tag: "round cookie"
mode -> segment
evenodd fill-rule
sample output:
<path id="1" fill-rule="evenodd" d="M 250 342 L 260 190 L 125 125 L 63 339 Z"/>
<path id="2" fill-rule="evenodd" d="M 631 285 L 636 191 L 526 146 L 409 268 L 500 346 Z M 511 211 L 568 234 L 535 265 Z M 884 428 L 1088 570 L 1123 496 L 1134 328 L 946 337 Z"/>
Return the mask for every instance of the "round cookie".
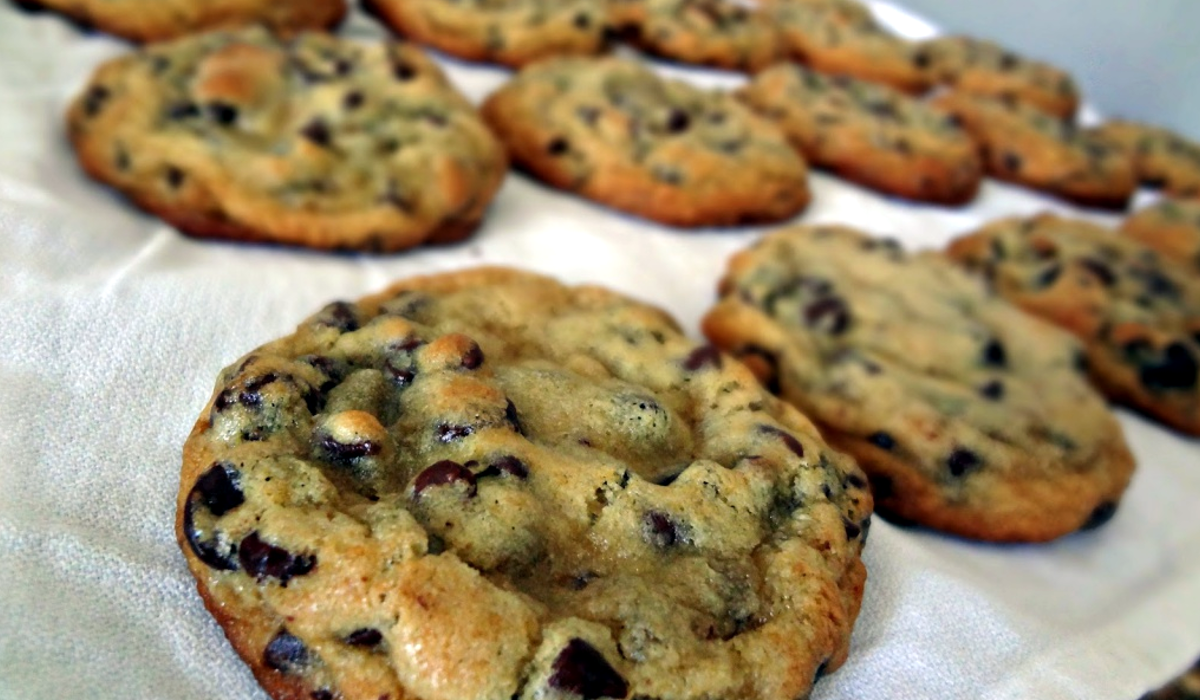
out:
<path id="1" fill-rule="evenodd" d="M 783 34 L 785 47 L 791 57 L 820 72 L 838 75 L 847 75 L 864 80 L 886 84 L 904 92 L 918 94 L 928 89 L 930 81 L 924 66 L 920 63 L 915 44 L 890 32 L 874 18 L 866 7 L 851 0 L 765 0 L 763 8 Z"/>
<path id="2" fill-rule="evenodd" d="M 362 0 L 363 8 L 391 29 L 411 40 L 470 61 L 489 62 L 518 67 L 552 56 L 597 54 L 607 50 L 608 11 L 604 0 Z"/>
<path id="3" fill-rule="evenodd" d="M 918 61 L 928 66 L 930 74 L 936 82 L 947 85 L 960 92 L 1025 103 L 1058 118 L 1071 120 L 1078 109 L 1080 99 L 1077 85 L 1068 73 L 1049 64 L 1021 56 L 989 41 L 965 36 L 942 36 L 923 41 L 918 48 Z"/>
<path id="4" fill-rule="evenodd" d="M 828 169 L 849 180 L 883 192 L 913 200 L 962 205 L 974 198 L 982 178 L 982 165 L 974 143 L 954 119 L 905 94 L 883 85 L 859 80 L 846 76 L 828 77 L 795 64 L 779 64 L 756 75 L 737 95 L 758 112 L 779 124 L 792 143 L 811 165 Z"/>
<path id="5" fill-rule="evenodd" d="M 15 6 L 29 12 L 54 11 L 83 30 L 98 30 L 136 42 L 163 41 L 210 30 L 260 24 L 279 34 L 288 35 L 307 30 L 331 29 L 340 24 L 347 11 L 345 0 L 12 0 Z"/>
<path id="6" fill-rule="evenodd" d="M 1121 226 L 1121 231 L 1130 237 L 1156 250 L 1164 257 L 1200 273 L 1200 200 L 1181 200 L 1166 199 L 1138 210 L 1125 219 Z"/>
<path id="7" fill-rule="evenodd" d="M 1167 194 L 1175 196 L 1200 196 L 1200 145 L 1166 129 L 1135 122 L 1114 120 L 1089 130 L 1090 134 L 1125 151 L 1132 160 L 1137 177 L 1142 184 L 1163 189 Z"/>
<path id="8" fill-rule="evenodd" d="M 871 479 L 877 512 L 968 538 L 1012 542 L 1038 542 L 1097 526 L 1112 516 L 1135 467 L 1118 423 L 1077 364 L 1082 350 L 1072 337 L 987 293 L 981 284 L 935 253 L 907 254 L 897 243 L 838 226 L 795 227 L 770 234 L 732 259 L 720 286 L 720 301 L 703 319 L 702 328 L 715 345 L 744 359 L 768 386 L 813 419 L 829 442 L 856 457 Z"/>
<path id="9" fill-rule="evenodd" d="M 1022 185 L 1080 205 L 1115 210 L 1125 210 L 1137 186 L 1130 160 L 1123 152 L 1088 133 L 1028 105 L 950 91 L 935 98 L 931 104 L 956 116 L 975 140 L 982 156 L 986 172 L 998 179 Z"/>
<path id="10" fill-rule="evenodd" d="M 547 183 L 626 212 L 666 224 L 687 227 L 778 221 L 796 215 L 808 204 L 807 167 L 777 128 L 725 93 L 700 89 L 683 82 L 660 77 L 643 63 L 621 58 L 587 59 L 563 58 L 530 65 L 488 98 L 482 108 L 483 117 L 505 143 L 514 162 Z"/>
<path id="11" fill-rule="evenodd" d="M 1191 270 L 1178 266 L 1130 238 L 1091 223 L 1046 214 L 1030 218 L 1003 218 L 951 243 L 947 252 L 967 268 L 983 274 L 998 292 L 1026 310 L 1062 326 L 1080 338 L 1087 348 L 1090 373 L 1098 387 L 1114 400 L 1136 408 L 1181 431 L 1200 435 L 1200 282 Z"/>
<path id="12" fill-rule="evenodd" d="M 598 287 L 568 287 L 530 273 L 484 268 L 404 281 L 357 303 L 332 303 L 287 337 L 260 347 L 225 369 L 185 446 L 177 522 L 177 536 L 204 601 L 264 688 L 276 698 L 423 698 L 427 700 L 751 697 L 772 700 L 806 697 L 815 678 L 842 665 L 866 573 L 860 559 L 872 505 L 865 477 L 852 460 L 827 448 L 808 419 L 764 391 L 744 366 L 686 338 L 665 313 Z"/>
<path id="13" fill-rule="evenodd" d="M 416 47 L 398 44 L 365 45 L 320 34 L 305 34 L 283 41 L 259 28 L 194 36 L 146 48 L 104 63 L 69 109 L 68 133 L 84 170 L 95 179 L 114 187 L 141 207 L 191 235 L 332 249 L 395 251 L 422 243 L 459 240 L 473 232 L 508 169 L 504 151 L 467 100 L 453 88 L 439 68 Z"/>
<path id="14" fill-rule="evenodd" d="M 733 70 L 754 71 L 763 69 L 781 58 L 783 54 L 782 38 L 768 16 L 731 0 L 611 0 L 613 22 L 622 37 L 645 52 L 678 61 Z"/>

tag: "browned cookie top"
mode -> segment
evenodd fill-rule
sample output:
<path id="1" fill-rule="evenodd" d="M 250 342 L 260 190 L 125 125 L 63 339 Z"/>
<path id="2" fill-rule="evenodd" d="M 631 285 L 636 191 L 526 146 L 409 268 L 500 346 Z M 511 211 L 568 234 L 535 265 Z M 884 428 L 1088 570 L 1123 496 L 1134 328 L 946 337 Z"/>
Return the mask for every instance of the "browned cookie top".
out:
<path id="1" fill-rule="evenodd" d="M 643 217 L 678 226 L 724 225 L 761 221 L 776 221 L 796 214 L 808 203 L 807 167 L 775 125 L 758 116 L 728 94 L 665 78 L 643 63 L 623 58 L 561 58 L 529 66 L 487 99 L 482 109 L 484 117 L 506 144 L 514 162 L 553 185 Z"/>
<path id="2" fill-rule="evenodd" d="M 1122 149 L 1132 158 L 1138 180 L 1149 186 L 1162 188 L 1169 194 L 1177 196 L 1200 196 L 1200 145 L 1168 129 L 1130 121 L 1114 120 L 1089 130 L 1091 134 Z"/>
<path id="3" fill-rule="evenodd" d="M 935 81 L 948 85 L 961 92 L 1026 103 L 1060 118 L 1071 119 L 1079 106 L 1078 88 L 1069 74 L 1047 63 L 1022 56 L 993 42 L 967 36 L 943 36 L 921 42 L 918 50 L 919 60 L 928 66 L 931 75 Z"/>
<path id="4" fill-rule="evenodd" d="M 779 64 L 756 75 L 738 95 L 763 115 L 779 124 L 792 142 L 811 164 L 830 169 L 855 182 L 906 198 L 953 204 L 969 201 L 977 191 L 982 175 L 982 165 L 974 143 L 953 117 L 888 86 L 844 76 L 827 76 L 795 64 Z"/>
<path id="5" fill-rule="evenodd" d="M 120 190 L 141 206 L 191 234 L 332 248 L 398 250 L 429 240 L 452 240 L 472 231 L 508 168 L 503 150 L 466 99 L 452 87 L 440 69 L 416 47 L 398 44 L 361 44 L 321 34 L 307 34 L 281 41 L 259 28 L 206 34 L 151 46 L 103 64 L 69 110 L 69 133 L 84 168 L 95 178 Z"/>
<path id="6" fill-rule="evenodd" d="M 209 30 L 260 24 L 279 34 L 292 34 L 305 30 L 331 29 L 341 22 L 347 9 L 345 0 L 12 0 L 17 7 L 32 12 L 48 10 L 62 14 L 67 20 L 86 30 L 95 29 L 138 42 L 162 41 Z"/>
<path id="7" fill-rule="evenodd" d="M 621 35 L 628 41 L 645 51 L 677 61 L 737 70 L 757 71 L 783 57 L 783 37 L 768 15 L 734 0 L 611 0 L 612 18 Z"/>
<path id="8" fill-rule="evenodd" d="M 907 254 L 895 241 L 874 238 L 841 226 L 796 227 L 771 234 L 733 258 L 720 288 L 721 299 L 704 319 L 703 330 L 715 344 L 745 359 L 770 386 L 812 418 L 831 442 L 854 455 L 871 477 L 880 511 L 970 538 L 1000 541 L 1043 541 L 1101 523 L 1113 514 L 1134 466 L 1117 422 L 1079 368 L 1080 346 L 1070 335 L 1018 311 L 937 253 Z"/>
<path id="9" fill-rule="evenodd" d="M 1126 402 L 1181 430 L 1200 434 L 1200 283 L 1194 274 L 1128 237 L 1090 223 L 1043 214 L 1033 218 L 1004 218 L 952 243 L 948 252 L 966 266 L 985 275 L 1000 293 L 1026 309 L 1074 332 L 1088 346 L 1091 374 L 1102 389 L 1116 400 Z"/>
<path id="10" fill-rule="evenodd" d="M 1128 216 L 1121 226 L 1122 232 L 1145 245 L 1155 249 L 1166 258 L 1200 273 L 1200 199 L 1165 199 L 1145 207 Z"/>
<path id="11" fill-rule="evenodd" d="M 207 604 L 262 684 L 277 698 L 425 698 L 429 700 L 577 698 L 754 698 L 788 700 L 807 695 L 816 675 L 837 668 L 845 658 L 865 575 L 859 557 L 872 507 L 865 478 L 851 460 L 827 448 L 809 421 L 765 392 L 745 367 L 685 337 L 663 312 L 597 287 L 565 287 L 547 278 L 508 270 L 480 269 L 406 281 L 357 303 L 333 303 L 303 323 L 296 333 L 255 350 L 226 369 L 185 446 L 177 525 L 179 540 Z"/>
<path id="12" fill-rule="evenodd" d="M 491 62 L 517 67 L 549 57 L 561 55 L 588 55 L 603 52 L 608 46 L 606 32 L 610 24 L 605 0 L 363 0 L 364 9 L 395 31 L 410 39 L 467 60 Z"/>

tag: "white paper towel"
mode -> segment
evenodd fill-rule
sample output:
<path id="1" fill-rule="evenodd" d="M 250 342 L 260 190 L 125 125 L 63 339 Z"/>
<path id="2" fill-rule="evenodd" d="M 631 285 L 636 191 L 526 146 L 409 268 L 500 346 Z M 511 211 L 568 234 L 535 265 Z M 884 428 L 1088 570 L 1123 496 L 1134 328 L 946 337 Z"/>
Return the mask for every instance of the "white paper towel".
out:
<path id="1" fill-rule="evenodd" d="M 354 299 L 402 276 L 486 263 L 518 265 L 569 280 L 603 283 L 668 308 L 694 334 L 728 255 L 752 241 L 760 231 L 682 232 L 649 225 L 552 191 L 516 174 L 508 179 L 479 235 L 463 245 L 385 257 L 357 257 L 189 240 L 81 176 L 61 131 L 63 108 L 99 60 L 125 50 L 116 40 L 79 35 L 54 16 L 23 16 L 0 6 L 0 700 L 127 698 L 208 700 L 265 697 L 202 607 L 171 534 L 181 445 L 222 367 L 253 347 L 283 334 L 331 299 Z M 814 699 L 894 700 L 931 698 L 1131 700 L 1185 667 L 1200 650 L 1200 446 L 1123 411 L 1121 417 L 1140 466 L 1117 517 L 1101 530 L 1041 546 L 990 546 L 895 527 L 877 519 L 865 555 L 870 577 L 850 659 L 843 669 L 818 684 Z M 902 204 L 816 174 L 813 205 L 800 220 L 842 222 L 897 236 L 913 247 L 940 246 L 953 235 L 1000 214 L 1072 208 L 990 181 L 973 207 L 960 210 Z M 506 72 L 447 61 L 453 79 L 477 100 L 505 79 Z M 933 30 L 898 8 L 880 5 L 881 17 L 912 36 Z M 343 33 L 368 40 L 383 36 L 370 21 L 356 15 Z M 730 75 L 670 68 L 670 72 L 710 84 L 735 84 Z"/>

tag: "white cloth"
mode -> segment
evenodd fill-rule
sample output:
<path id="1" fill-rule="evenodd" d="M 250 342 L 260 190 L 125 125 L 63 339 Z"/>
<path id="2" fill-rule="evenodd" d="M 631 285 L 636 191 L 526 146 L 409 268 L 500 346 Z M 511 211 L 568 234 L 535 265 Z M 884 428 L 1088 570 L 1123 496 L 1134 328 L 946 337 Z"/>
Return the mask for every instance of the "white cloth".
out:
<path id="1" fill-rule="evenodd" d="M 3 2 L 0 6 L 0 700 L 265 698 L 201 604 L 171 533 L 181 447 L 221 368 L 255 346 L 290 331 L 300 320 L 332 299 L 354 299 L 405 275 L 486 263 L 519 265 L 570 280 L 602 282 L 669 309 L 693 335 L 728 255 L 752 241 L 760 231 L 680 232 L 639 222 L 511 175 L 477 237 L 460 246 L 381 257 L 360 257 L 193 241 L 139 212 L 80 174 L 62 131 L 64 107 L 98 61 L 125 48 L 110 38 L 79 35 L 53 16 L 24 17 Z M 1116 519 L 1099 531 L 1040 546 L 991 546 L 893 527 L 877 518 L 865 554 L 870 577 L 848 664 L 816 687 L 814 699 L 894 700 L 936 698 L 1130 700 L 1183 669 L 1200 650 L 1200 446 L 1123 411 L 1120 416 L 1140 466 Z M 961 210 L 902 204 L 816 174 L 814 203 L 801 221 L 839 221 L 898 236 L 912 247 L 940 246 L 953 235 L 1003 213 L 1073 209 L 991 181 L 976 204 Z M 448 62 L 454 79 L 476 100 L 504 79 L 504 71 Z M 883 7 L 884 17 L 913 35 L 930 29 L 896 8 Z M 367 39 L 383 35 L 369 20 L 357 15 L 344 32 Z M 699 80 L 730 82 L 730 77 L 671 68 Z"/>

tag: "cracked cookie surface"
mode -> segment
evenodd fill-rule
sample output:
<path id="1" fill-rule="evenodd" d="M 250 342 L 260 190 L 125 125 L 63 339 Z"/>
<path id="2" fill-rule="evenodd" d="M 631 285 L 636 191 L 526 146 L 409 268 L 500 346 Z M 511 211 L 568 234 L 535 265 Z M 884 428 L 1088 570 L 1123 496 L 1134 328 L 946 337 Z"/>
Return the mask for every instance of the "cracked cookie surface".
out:
<path id="1" fill-rule="evenodd" d="M 364 9 L 394 31 L 412 40 L 466 60 L 495 63 L 516 67 L 554 56 L 597 54 L 607 50 L 608 9 L 604 0 L 363 0 Z"/>
<path id="2" fill-rule="evenodd" d="M 176 524 L 178 539 L 203 599 L 262 685 L 276 698 L 418 698 L 432 700 L 655 697 L 789 699 L 806 696 L 815 678 L 843 663 L 866 576 L 860 557 L 872 506 L 865 476 L 851 459 L 826 447 L 809 420 L 762 389 L 748 369 L 710 347 L 688 340 L 665 313 L 598 287 L 567 287 L 547 278 L 505 269 L 484 268 L 404 281 L 356 303 L 334 302 L 304 322 L 295 334 L 260 347 L 226 368 L 185 446 Z"/>
<path id="3" fill-rule="evenodd" d="M 808 203 L 807 165 L 790 147 L 778 128 L 726 94 L 661 77 L 643 63 L 621 58 L 588 59 L 570 58 L 542 62 L 524 69 L 485 101 L 482 115 L 506 144 L 513 162 L 545 182 L 625 212 L 675 226 L 713 226 L 779 221 L 799 213 Z"/>
<path id="4" fill-rule="evenodd" d="M 1077 364 L 1083 349 L 1071 336 L 987 293 L 979 282 L 936 253 L 906 253 L 896 242 L 835 225 L 786 229 L 769 235 L 732 259 L 720 287 L 721 299 L 703 320 L 702 329 L 714 344 L 743 359 L 769 387 L 813 419 L 829 442 L 855 456 L 870 477 L 878 513 L 971 538 L 995 541 L 1043 541 L 1101 524 L 1113 515 L 1135 465 L 1116 420 Z"/>
<path id="5" fill-rule="evenodd" d="M 67 114 L 69 135 L 85 172 L 116 189 L 143 208 L 192 235 L 335 249 L 393 251 L 425 243 L 463 239 L 474 230 L 508 169 L 504 151 L 467 100 L 457 92 L 434 62 L 412 45 L 356 43 L 321 34 L 305 34 L 283 41 L 258 28 L 205 34 L 147 47 L 102 65 Z"/>
<path id="6" fill-rule="evenodd" d="M 890 87 L 845 76 L 830 77 L 794 64 L 778 64 L 756 75 L 737 95 L 763 116 L 776 122 L 808 162 L 870 188 L 914 200 L 960 205 L 975 197 L 982 177 L 982 166 L 973 140 L 961 129 L 954 118 Z"/>
<path id="7" fill-rule="evenodd" d="M 83 30 L 98 30 L 137 42 L 163 41 L 210 30 L 260 24 L 278 34 L 287 35 L 306 30 L 332 29 L 341 22 L 347 11 L 346 0 L 12 0 L 15 6 L 29 12 L 54 11 Z"/>
<path id="8" fill-rule="evenodd" d="M 1131 161 L 1123 151 L 1087 132 L 1031 106 L 951 91 L 935 98 L 931 104 L 958 117 L 977 143 L 987 173 L 999 179 L 1037 190 L 1080 205 L 1116 210 L 1125 210 L 1137 186 Z"/>
<path id="9" fill-rule="evenodd" d="M 1200 435 L 1200 286 L 1193 271 L 1171 262 L 1131 238 L 1091 223 L 1046 214 L 1034 217 L 1001 219 L 951 243 L 948 254 L 970 269 L 985 276 L 999 293 L 1028 311 L 1072 331 L 1087 346 L 1089 371 L 1096 384 L 1114 400 L 1130 405 L 1179 430 Z"/>
<path id="10" fill-rule="evenodd" d="M 919 62 L 927 66 L 932 79 L 960 92 L 1026 103 L 1061 119 L 1073 119 L 1080 101 L 1077 85 L 1069 74 L 1047 63 L 1019 55 L 993 42 L 966 36 L 943 36 L 921 42 L 918 47 Z"/>

